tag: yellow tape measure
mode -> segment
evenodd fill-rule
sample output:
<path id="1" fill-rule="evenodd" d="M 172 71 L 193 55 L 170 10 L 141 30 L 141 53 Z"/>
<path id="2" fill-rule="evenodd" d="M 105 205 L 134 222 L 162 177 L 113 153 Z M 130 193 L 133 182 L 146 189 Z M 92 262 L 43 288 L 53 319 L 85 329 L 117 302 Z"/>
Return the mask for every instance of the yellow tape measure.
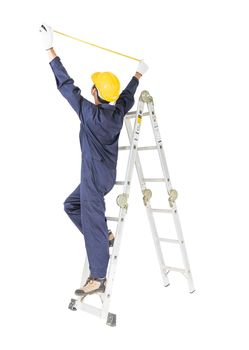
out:
<path id="1" fill-rule="evenodd" d="M 70 35 L 60 32 L 56 30 L 52 30 L 56 33 L 67 37 L 80 42 L 93 46 L 112 53 L 117 54 L 130 59 L 138 61 L 142 61 L 140 59 L 124 54 L 121 53 L 107 48 L 105 48 L 101 46 L 88 42 L 81 39 L 79 39 Z"/>

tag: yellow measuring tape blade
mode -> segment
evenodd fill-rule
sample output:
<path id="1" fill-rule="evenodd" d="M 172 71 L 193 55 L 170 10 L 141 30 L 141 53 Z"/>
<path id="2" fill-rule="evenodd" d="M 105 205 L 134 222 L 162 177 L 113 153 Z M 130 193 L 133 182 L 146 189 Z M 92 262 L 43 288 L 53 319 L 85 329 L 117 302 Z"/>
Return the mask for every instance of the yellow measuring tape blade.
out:
<path id="1" fill-rule="evenodd" d="M 52 30 L 56 33 L 67 37 L 80 42 L 96 47 L 107 51 L 112 53 L 117 54 L 122 56 L 133 60 L 140 61 L 140 59 L 130 56 L 126 55 L 116 51 L 111 50 L 107 48 L 105 48 L 101 46 L 88 42 L 81 39 L 79 39 L 70 35 L 60 32 L 56 30 Z"/>

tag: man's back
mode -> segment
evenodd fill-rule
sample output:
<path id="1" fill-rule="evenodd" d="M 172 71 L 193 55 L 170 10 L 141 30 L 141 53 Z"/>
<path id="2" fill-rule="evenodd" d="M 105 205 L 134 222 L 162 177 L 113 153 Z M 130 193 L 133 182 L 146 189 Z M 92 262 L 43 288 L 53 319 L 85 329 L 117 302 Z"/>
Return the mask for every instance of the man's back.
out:
<path id="1" fill-rule="evenodd" d="M 58 55 L 50 63 L 50 64 L 55 76 L 57 87 L 61 94 L 65 97 L 77 114 L 81 122 L 80 139 L 81 147 L 83 155 L 89 156 L 106 162 L 108 166 L 112 168 L 116 167 L 118 152 L 118 139 L 123 123 L 123 119 L 126 113 L 131 109 L 135 102 L 134 97 L 139 81 L 134 75 L 127 86 L 123 91 L 114 105 L 103 103 L 96 105 L 84 98 L 81 94 L 81 90 L 74 85 L 74 81 L 68 74 L 61 61 Z"/>

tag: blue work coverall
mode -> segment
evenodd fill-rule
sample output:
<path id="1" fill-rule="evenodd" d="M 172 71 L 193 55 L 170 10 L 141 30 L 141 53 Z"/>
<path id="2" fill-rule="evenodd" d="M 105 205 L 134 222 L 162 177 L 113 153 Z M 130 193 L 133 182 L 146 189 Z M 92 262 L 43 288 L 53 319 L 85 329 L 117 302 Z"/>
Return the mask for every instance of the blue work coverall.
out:
<path id="1" fill-rule="evenodd" d="M 70 218 L 84 236 L 85 242 L 85 246 L 88 258 L 91 275 L 96 278 L 102 278 L 106 276 L 109 259 L 108 229 L 105 214 L 105 205 L 104 196 L 113 188 L 116 178 L 116 170 L 118 155 L 118 141 L 125 114 L 130 110 L 134 103 L 134 97 L 139 81 L 134 75 L 126 88 L 122 91 L 114 106 L 104 103 L 96 105 L 84 98 L 81 94 L 81 90 L 74 85 L 74 81 L 68 74 L 61 61 L 60 57 L 56 56 L 50 63 L 56 82 L 58 89 L 67 100 L 79 117 L 80 121 L 80 133 L 79 135 L 82 155 L 81 170 L 81 182 L 73 192 L 67 198 L 64 203 L 64 209 Z"/>

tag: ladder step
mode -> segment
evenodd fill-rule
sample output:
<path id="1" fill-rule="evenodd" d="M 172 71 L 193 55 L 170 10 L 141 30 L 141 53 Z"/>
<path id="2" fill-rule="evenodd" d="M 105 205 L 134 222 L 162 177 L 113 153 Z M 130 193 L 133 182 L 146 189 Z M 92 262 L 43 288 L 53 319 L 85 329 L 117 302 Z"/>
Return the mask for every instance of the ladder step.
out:
<path id="1" fill-rule="evenodd" d="M 138 147 L 137 149 L 138 151 L 151 150 L 157 150 L 157 146 L 146 146 L 144 147 Z M 123 150 L 129 150 L 132 148 L 129 146 L 122 146 L 118 147 L 118 150 L 122 151 Z"/>
<path id="2" fill-rule="evenodd" d="M 82 302 L 78 301 L 77 304 L 76 308 L 79 309 L 86 311 L 96 316 L 101 317 L 102 311 L 103 310 L 92 305 Z"/>
<path id="3" fill-rule="evenodd" d="M 125 183 L 125 181 L 115 181 L 115 185 L 124 185 Z"/>
<path id="4" fill-rule="evenodd" d="M 144 178 L 143 180 L 146 182 L 165 182 L 165 179 L 163 178 Z"/>
<path id="5" fill-rule="evenodd" d="M 106 217 L 106 220 L 111 221 L 119 221 L 119 217 Z"/>
<path id="6" fill-rule="evenodd" d="M 173 210 L 171 209 L 155 209 L 151 208 L 152 212 L 165 213 L 172 213 Z"/>
<path id="7" fill-rule="evenodd" d="M 174 243 L 179 244 L 180 243 L 179 240 L 173 239 L 163 238 L 159 237 L 159 240 L 163 242 Z"/>
<path id="8" fill-rule="evenodd" d="M 137 111 L 130 111 L 132 112 L 128 112 L 125 116 L 125 118 L 129 119 L 134 118 L 136 117 Z M 150 114 L 149 112 L 145 112 L 139 115 L 146 116 L 150 115 Z"/>
<path id="9" fill-rule="evenodd" d="M 125 150 L 130 150 L 130 146 L 122 146 L 118 147 L 118 150 L 122 150 L 120 151 Z"/>
<path id="10" fill-rule="evenodd" d="M 157 146 L 146 146 L 144 147 L 139 147 L 136 149 L 140 151 L 147 150 L 157 150 Z"/>
<path id="11" fill-rule="evenodd" d="M 164 266 L 164 270 L 168 271 L 172 271 L 179 272 L 185 274 L 186 272 L 186 270 L 181 268 L 174 267 L 168 266 Z"/>

